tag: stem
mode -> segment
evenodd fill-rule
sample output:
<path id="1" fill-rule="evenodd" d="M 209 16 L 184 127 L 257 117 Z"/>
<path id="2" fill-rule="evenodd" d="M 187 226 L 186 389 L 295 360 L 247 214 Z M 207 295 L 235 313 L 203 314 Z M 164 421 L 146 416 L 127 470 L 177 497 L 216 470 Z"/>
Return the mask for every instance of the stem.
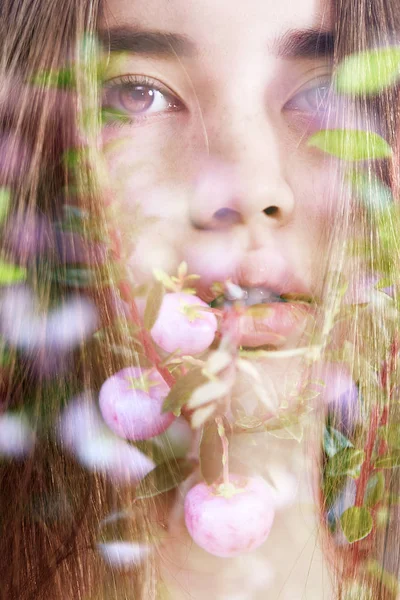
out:
<path id="1" fill-rule="evenodd" d="M 143 327 L 137 308 L 136 304 L 133 298 L 131 300 L 130 288 L 129 284 L 124 281 L 120 283 L 119 287 L 121 295 L 129 300 L 129 307 L 132 320 L 139 328 L 139 332 L 140 338 L 146 357 L 153 363 L 168 385 L 171 387 L 175 384 L 175 379 L 168 369 L 167 367 L 162 366 L 162 362 L 154 347 L 152 340 L 148 331 Z"/>
<path id="2" fill-rule="evenodd" d="M 112 251 L 114 255 L 117 260 L 120 260 L 122 255 L 122 246 L 121 237 L 120 235 L 117 231 L 113 230 L 110 232 L 110 236 L 112 243 Z"/>
<path id="3" fill-rule="evenodd" d="M 391 380 L 391 375 L 395 372 L 397 365 L 397 356 L 399 352 L 400 347 L 398 338 L 396 336 L 392 342 L 389 353 L 389 358 L 384 363 L 381 370 L 380 377 L 380 381 L 382 388 L 386 388 L 388 395 L 388 399 L 390 400 L 393 393 L 393 386 Z"/>
<path id="4" fill-rule="evenodd" d="M 383 410 L 380 422 L 380 426 L 384 427 L 385 426 L 387 425 L 389 412 L 388 409 L 388 405 L 385 405 L 385 406 Z M 388 445 L 386 441 L 382 439 L 379 446 L 378 452 L 380 456 L 382 456 L 387 453 L 388 449 Z"/>
<path id="5" fill-rule="evenodd" d="M 371 412 L 370 425 L 366 444 L 365 453 L 366 451 L 365 459 L 361 468 L 361 472 L 357 482 L 357 486 L 355 504 L 356 507 L 362 507 L 365 493 L 369 477 L 373 469 L 371 463 L 371 459 L 377 433 L 379 422 L 379 409 L 376 405 Z"/>
<path id="6" fill-rule="evenodd" d="M 368 479 L 373 469 L 371 462 L 371 458 L 376 438 L 378 427 L 386 425 L 388 418 L 388 404 L 386 403 L 379 419 L 379 409 L 376 405 L 371 412 L 370 425 L 366 446 L 366 454 L 364 462 L 361 469 L 361 473 L 357 483 L 356 499 L 355 506 L 362 507 Z M 399 350 L 399 341 L 396 335 L 391 343 L 388 360 L 385 361 L 382 367 L 380 375 L 380 381 L 382 388 L 387 389 L 389 402 L 393 394 L 393 386 L 391 382 L 391 375 L 395 372 L 397 365 L 397 357 Z M 386 444 L 380 444 L 379 453 L 382 454 L 386 448 Z"/>
<path id="7" fill-rule="evenodd" d="M 229 479 L 229 452 L 228 454 L 229 444 L 228 439 L 226 435 L 225 430 L 222 419 L 219 415 L 215 420 L 217 425 L 219 435 L 221 440 L 223 451 L 222 461 L 223 467 L 223 481 L 226 486 L 228 486 L 230 482 Z"/>
<path id="8" fill-rule="evenodd" d="M 356 507 L 362 507 L 364 502 L 364 498 L 368 481 L 373 468 L 371 464 L 371 459 L 373 450 L 375 443 L 379 422 L 379 409 L 376 405 L 372 411 L 370 419 L 370 426 L 367 439 L 365 451 L 366 452 L 365 459 L 361 468 L 360 476 L 357 481 L 355 504 Z M 356 543 L 353 549 L 352 561 L 353 577 L 355 574 L 360 561 L 360 543 Z"/>

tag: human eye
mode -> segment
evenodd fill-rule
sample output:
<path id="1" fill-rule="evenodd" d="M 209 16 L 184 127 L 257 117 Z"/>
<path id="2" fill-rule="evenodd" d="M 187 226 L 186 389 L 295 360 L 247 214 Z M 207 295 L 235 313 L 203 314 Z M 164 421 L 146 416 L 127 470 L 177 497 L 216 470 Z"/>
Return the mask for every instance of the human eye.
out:
<path id="1" fill-rule="evenodd" d="M 167 87 L 157 80 L 145 76 L 135 75 L 125 75 L 103 83 L 102 102 L 102 108 L 103 120 L 106 125 L 127 124 L 134 124 L 154 116 L 160 116 L 168 113 L 182 110 L 185 106 Z"/>
<path id="2" fill-rule="evenodd" d="M 308 84 L 299 91 L 291 98 L 287 101 L 284 107 L 284 111 L 293 111 L 307 115 L 320 115 L 325 114 L 333 108 L 332 87 L 331 79 L 320 79 L 309 84 Z"/>

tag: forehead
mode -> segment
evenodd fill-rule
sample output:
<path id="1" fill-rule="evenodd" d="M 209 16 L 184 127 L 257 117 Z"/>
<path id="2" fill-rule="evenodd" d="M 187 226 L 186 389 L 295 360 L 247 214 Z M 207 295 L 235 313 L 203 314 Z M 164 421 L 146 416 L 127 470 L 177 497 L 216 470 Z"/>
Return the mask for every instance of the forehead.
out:
<path id="1" fill-rule="evenodd" d="M 266 44 L 271 48 L 276 39 L 291 30 L 314 28 L 330 29 L 330 12 L 328 0 L 247 0 L 243 3 L 236 0 L 104 0 L 104 8 L 100 26 L 104 28 L 131 26 L 142 28 L 182 34 L 192 39 L 200 49 L 214 45 L 220 47 L 226 43 L 240 48 L 240 44 L 249 41 Z"/>

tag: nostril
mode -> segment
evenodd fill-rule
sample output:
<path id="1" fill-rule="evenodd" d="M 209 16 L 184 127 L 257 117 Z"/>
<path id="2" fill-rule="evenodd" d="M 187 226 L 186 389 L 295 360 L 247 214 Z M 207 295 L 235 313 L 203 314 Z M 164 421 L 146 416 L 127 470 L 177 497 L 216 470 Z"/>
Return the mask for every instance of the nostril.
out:
<path id="1" fill-rule="evenodd" d="M 268 216 L 275 216 L 278 212 L 279 210 L 277 206 L 270 206 L 266 208 L 262 211 Z"/>
<path id="2" fill-rule="evenodd" d="M 213 218 L 217 223 L 221 225 L 228 226 L 234 225 L 242 222 L 242 217 L 240 213 L 236 210 L 226 207 L 225 207 L 218 210 L 213 214 Z"/>

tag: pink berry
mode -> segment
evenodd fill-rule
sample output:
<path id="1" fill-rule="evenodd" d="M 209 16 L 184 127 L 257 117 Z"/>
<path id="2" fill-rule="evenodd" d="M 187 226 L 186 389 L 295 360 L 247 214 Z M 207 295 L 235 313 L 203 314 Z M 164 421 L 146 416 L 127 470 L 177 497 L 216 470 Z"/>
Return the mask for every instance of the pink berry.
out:
<path id="1" fill-rule="evenodd" d="M 169 387 L 161 376 L 156 370 L 146 371 L 136 367 L 129 367 L 120 371 L 105 381 L 101 388 L 99 398 L 100 409 L 105 422 L 113 432 L 121 437 L 134 441 L 144 440 L 158 435 L 166 430 L 175 418 L 172 413 L 162 414 L 161 410 L 163 402 L 169 392 Z"/>
<path id="2" fill-rule="evenodd" d="M 180 292 L 165 294 L 156 322 L 151 331 L 152 338 L 162 349 L 169 353 L 179 350 L 182 355 L 200 353 L 207 349 L 213 341 L 217 327 L 217 321 L 215 315 L 200 309 L 196 310 L 195 305 L 208 308 L 208 305 L 196 296 L 187 293 Z"/>
<path id="3" fill-rule="evenodd" d="M 274 516 L 274 501 L 270 487 L 264 479 L 258 476 L 247 478 L 236 475 L 230 475 L 230 482 L 227 486 L 223 484 L 208 486 L 204 483 L 200 483 L 193 487 L 186 496 L 184 509 L 186 525 L 191 536 L 197 544 L 211 554 L 222 557 L 230 557 L 253 550 L 261 545 L 267 538 L 271 528 Z"/>

